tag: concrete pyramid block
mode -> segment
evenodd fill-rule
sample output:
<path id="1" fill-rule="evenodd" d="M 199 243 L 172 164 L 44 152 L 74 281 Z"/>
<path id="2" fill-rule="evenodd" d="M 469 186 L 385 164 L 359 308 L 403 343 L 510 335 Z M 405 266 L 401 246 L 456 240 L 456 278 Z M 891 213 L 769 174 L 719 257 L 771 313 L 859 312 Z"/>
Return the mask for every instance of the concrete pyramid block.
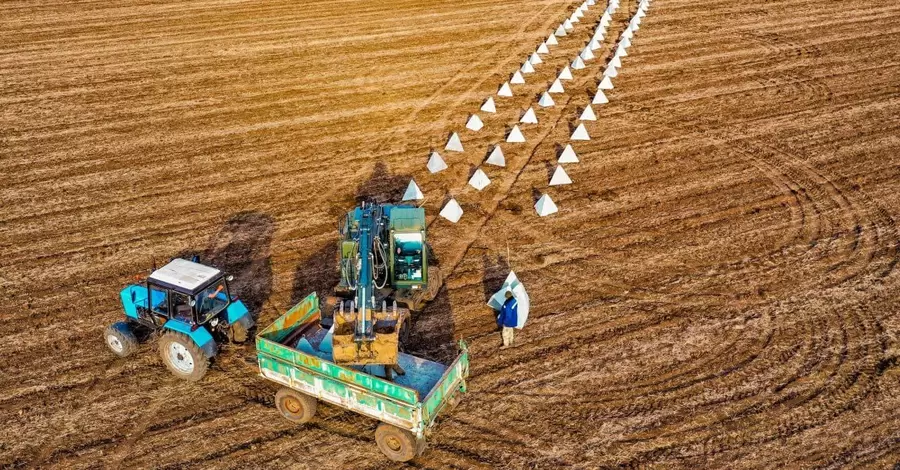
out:
<path id="1" fill-rule="evenodd" d="M 573 78 L 571 71 L 568 65 L 566 65 L 560 73 L 558 77 L 558 79 L 563 80 L 572 80 Z"/>
<path id="2" fill-rule="evenodd" d="M 537 65 L 542 63 L 543 61 L 536 52 L 532 53 L 529 59 L 529 62 L 533 65 Z"/>
<path id="3" fill-rule="evenodd" d="M 594 0 L 588 0 L 587 3 L 588 6 L 592 6 L 596 5 L 596 1 Z"/>
<path id="4" fill-rule="evenodd" d="M 574 13 L 573 13 L 576 18 L 580 18 L 579 19 L 584 17 L 584 9 L 587 8 L 583 5 L 576 9 Z"/>
<path id="5" fill-rule="evenodd" d="M 580 22 L 580 18 L 578 15 L 581 11 L 577 10 L 571 14 L 568 20 L 572 23 L 572 24 Z"/>
<path id="6" fill-rule="evenodd" d="M 601 18 L 600 24 L 602 28 L 604 28 L 608 27 L 611 21 L 611 15 L 609 11 L 604 12 L 604 13 Z"/>
<path id="7" fill-rule="evenodd" d="M 427 166 L 430 173 L 434 174 L 444 170 L 448 168 L 445 162 L 438 152 L 432 152 L 428 161 Z"/>
<path id="8" fill-rule="evenodd" d="M 504 83 L 500 88 L 497 93 L 498 96 L 507 97 L 512 97 L 513 95 L 509 82 L 504 82 Z"/>
<path id="9" fill-rule="evenodd" d="M 420 200 L 424 198 L 424 196 L 419 187 L 414 180 L 411 180 L 403 196 L 402 201 L 416 200 Z"/>
<path id="10" fill-rule="evenodd" d="M 614 88 L 610 78 L 609 76 L 604 76 L 600 83 L 599 84 L 598 89 L 601 90 L 610 90 Z"/>
<path id="11" fill-rule="evenodd" d="M 444 149 L 448 151 L 460 152 L 464 151 L 460 138 L 456 132 L 453 132 L 450 137 Z"/>
<path id="12" fill-rule="evenodd" d="M 542 42 L 540 46 L 537 48 L 536 52 L 539 54 L 547 54 L 550 52 L 546 42 Z"/>
<path id="13" fill-rule="evenodd" d="M 531 106 L 521 118 L 519 122 L 521 123 L 534 124 L 539 123 L 534 110 Z"/>
<path id="14" fill-rule="evenodd" d="M 501 167 L 505 167 L 505 157 L 501 148 L 499 145 L 495 145 L 489 156 L 486 161 L 486 163 L 492 165 Z"/>
<path id="15" fill-rule="evenodd" d="M 580 70 L 585 68 L 585 64 L 583 60 L 579 55 L 571 64 L 571 68 L 575 70 Z"/>
<path id="16" fill-rule="evenodd" d="M 451 198 L 440 212 L 439 215 L 443 217 L 453 223 L 457 223 L 460 219 L 463 214 L 463 210 L 455 198 Z"/>
<path id="17" fill-rule="evenodd" d="M 534 69 L 532 64 L 530 61 L 526 60 L 520 69 L 521 72 L 526 74 L 530 73 L 534 73 Z"/>
<path id="18" fill-rule="evenodd" d="M 466 128 L 472 131 L 476 132 L 483 128 L 484 124 L 477 114 L 473 114 L 469 119 L 466 125 Z"/>
<path id="19" fill-rule="evenodd" d="M 611 60 L 609 65 L 617 68 L 622 67 L 622 63 L 620 58 L 618 55 L 614 55 L 613 59 Z"/>
<path id="20" fill-rule="evenodd" d="M 556 205 L 552 200 L 549 195 L 543 194 L 534 206 L 538 215 L 542 217 L 550 215 L 559 211 Z"/>
<path id="21" fill-rule="evenodd" d="M 633 36 L 633 31 L 631 27 L 629 27 L 623 32 L 622 37 L 627 39 L 631 39 Z"/>
<path id="22" fill-rule="evenodd" d="M 631 42 L 630 38 L 624 38 L 624 39 L 620 41 L 619 45 L 623 47 L 627 48 L 631 46 Z"/>
<path id="23" fill-rule="evenodd" d="M 495 103 L 493 99 L 493 97 L 489 97 L 483 104 L 480 109 L 484 112 L 491 113 L 496 113 L 496 108 Z"/>
<path id="24" fill-rule="evenodd" d="M 596 39 L 592 39 L 589 44 L 588 46 L 592 52 L 593 51 L 594 51 L 601 48 L 602 46 L 600 43 L 600 41 Z"/>
<path id="25" fill-rule="evenodd" d="M 565 91 L 559 79 L 556 79 L 552 84 L 547 92 L 552 93 L 564 93 Z"/>
<path id="26" fill-rule="evenodd" d="M 480 192 L 482 190 L 490 184 L 490 180 L 484 172 L 480 168 L 477 169 L 468 182 L 468 184 Z"/>
<path id="27" fill-rule="evenodd" d="M 580 123 L 571 136 L 571 140 L 578 141 L 586 141 L 591 139 L 586 128 L 583 123 Z"/>
<path id="28" fill-rule="evenodd" d="M 526 83 L 522 74 L 518 69 L 513 75 L 509 83 L 514 84 L 522 84 Z"/>
<path id="29" fill-rule="evenodd" d="M 555 105 L 555 103 L 549 93 L 545 92 L 544 92 L 541 97 L 538 103 L 541 107 L 551 107 Z"/>
<path id="30" fill-rule="evenodd" d="M 548 46 L 554 46 L 559 44 L 555 36 L 552 32 L 548 37 L 545 42 Z"/>
<path id="31" fill-rule="evenodd" d="M 565 29 L 563 25 L 559 25 L 554 34 L 558 37 L 563 37 L 567 35 L 566 29 Z"/>
<path id="32" fill-rule="evenodd" d="M 627 46 L 620 44 L 618 45 L 615 55 L 620 57 L 624 57 L 628 56 L 627 51 L 626 52 Z"/>
<path id="33" fill-rule="evenodd" d="M 567 144 L 565 148 L 558 158 L 558 163 L 580 163 L 574 150 L 570 144 Z"/>
<path id="34" fill-rule="evenodd" d="M 572 181 L 568 175 L 563 168 L 558 164 L 550 180 L 549 185 L 552 186 L 561 185 L 572 184 Z"/>
<path id="35" fill-rule="evenodd" d="M 507 137 L 506 142 L 513 143 L 522 143 L 527 142 L 525 138 L 518 126 L 519 125 L 514 125 Z"/>
<path id="36" fill-rule="evenodd" d="M 605 70 L 604 69 L 603 75 L 604 77 L 608 77 L 613 78 L 617 77 L 618 73 L 616 68 L 610 65 L 609 64 Z"/>
<path id="37" fill-rule="evenodd" d="M 602 89 L 598 89 L 598 90 L 594 97 L 592 101 L 592 104 L 605 104 L 609 102 L 608 98 L 607 98 Z"/>
<path id="38" fill-rule="evenodd" d="M 570 31 L 574 29 L 574 27 L 572 23 L 569 19 L 566 19 L 563 24 L 563 28 L 567 31 Z"/>
<path id="39" fill-rule="evenodd" d="M 590 105 L 586 106 L 579 119 L 583 121 L 596 121 L 597 119 L 596 115 Z"/>
<path id="40" fill-rule="evenodd" d="M 587 61 L 592 59 L 595 57 L 589 46 L 584 48 L 581 52 L 579 56 L 582 60 Z"/>

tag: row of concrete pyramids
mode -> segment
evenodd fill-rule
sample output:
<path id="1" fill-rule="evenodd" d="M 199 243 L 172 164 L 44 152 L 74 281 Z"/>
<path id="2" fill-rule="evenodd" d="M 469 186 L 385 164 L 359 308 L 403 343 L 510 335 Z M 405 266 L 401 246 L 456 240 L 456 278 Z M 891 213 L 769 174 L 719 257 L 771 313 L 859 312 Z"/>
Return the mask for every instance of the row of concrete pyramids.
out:
<path id="1" fill-rule="evenodd" d="M 511 80 L 501 85 L 497 95 L 504 97 L 512 96 L 510 83 L 525 83 L 521 73 L 534 72 L 533 66 L 542 62 L 540 54 L 549 52 L 548 45 L 558 45 L 555 36 L 564 36 L 573 28 L 572 23 L 579 21 L 593 1 L 589 0 L 582 4 L 556 31 L 549 36 L 514 74 Z M 577 70 L 585 67 L 584 62 L 594 58 L 592 51 L 598 49 L 618 4 L 618 0 L 613 0 L 603 15 L 592 38 L 571 65 Z M 577 163 L 578 159 L 572 146 L 568 144 L 560 156 L 555 170 L 549 182 L 550 186 L 571 184 L 572 180 L 562 167 L 561 163 Z M 571 70 L 566 66 L 547 91 L 543 93 L 538 103 L 542 108 L 555 105 L 550 94 L 565 93 L 561 80 L 573 79 Z M 534 206 L 540 217 L 557 212 L 557 207 L 548 194 L 543 194 Z M 456 200 L 451 198 L 442 210 L 440 215 L 455 223 L 462 215 L 462 209 Z M 469 185 L 480 191 L 490 184 L 490 179 L 479 167 L 469 180 Z M 438 152 L 432 152 L 427 166 L 430 172 L 436 173 L 448 168 Z M 496 145 L 484 163 L 505 167 L 505 158 L 500 145 Z M 604 74 L 604 80 L 616 76 L 615 71 L 621 64 L 620 55 L 630 44 L 620 48 Z M 445 151 L 463 152 L 463 147 L 459 135 L 455 131 L 448 140 Z M 636 15 L 626 32 L 629 42 L 650 0 L 644 0 L 639 8 L 640 17 Z M 423 195 L 415 181 L 411 181 L 404 196 L 404 200 L 422 199 Z M 527 141 L 518 126 L 514 125 L 505 139 L 509 143 L 519 143 Z M 582 121 L 570 137 L 574 141 L 591 139 Z M 534 124 L 539 121 L 533 107 L 528 109 L 520 119 L 521 124 Z M 476 132 L 484 126 L 477 114 L 473 114 L 467 123 L 467 129 Z M 491 96 L 481 107 L 482 112 L 496 113 L 496 104 Z M 580 116 L 580 120 L 596 120 L 596 115 L 589 104 Z M 601 88 L 592 103 L 599 104 L 608 102 Z"/>

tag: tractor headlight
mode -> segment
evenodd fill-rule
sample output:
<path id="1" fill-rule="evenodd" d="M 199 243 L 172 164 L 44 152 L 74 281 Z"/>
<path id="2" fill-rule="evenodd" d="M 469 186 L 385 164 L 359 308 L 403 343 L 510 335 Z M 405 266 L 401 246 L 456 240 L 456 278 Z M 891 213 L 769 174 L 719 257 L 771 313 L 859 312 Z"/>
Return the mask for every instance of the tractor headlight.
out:
<path id="1" fill-rule="evenodd" d="M 219 319 L 217 318 L 213 318 L 210 322 L 211 327 L 216 327 L 219 321 Z"/>

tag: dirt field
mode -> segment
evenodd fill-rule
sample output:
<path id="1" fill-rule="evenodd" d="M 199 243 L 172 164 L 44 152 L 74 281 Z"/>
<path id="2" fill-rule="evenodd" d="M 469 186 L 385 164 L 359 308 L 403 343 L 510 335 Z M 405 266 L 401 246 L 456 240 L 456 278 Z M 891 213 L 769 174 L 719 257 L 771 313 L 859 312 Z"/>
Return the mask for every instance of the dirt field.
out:
<path id="1" fill-rule="evenodd" d="M 575 146 L 582 163 L 566 167 L 575 185 L 547 189 L 560 143 L 565 144 L 635 6 L 624 0 L 596 60 L 577 72 L 553 108 L 538 110 L 539 124 L 522 126 L 528 143 L 504 146 L 508 167 L 487 170 L 493 182 L 482 194 L 464 185 L 470 172 L 585 43 L 605 5 L 597 4 L 499 109 L 478 134 L 462 130 L 468 116 L 579 3 L 544 0 L 374 1 L 201 0 L 196 2 L 16 0 L 0 3 L 0 416 L 0 467 L 393 468 L 373 444 L 374 421 L 325 405 L 314 424 L 298 427 L 281 418 L 271 405 L 272 388 L 256 376 L 254 347 L 226 347 L 203 382 L 189 385 L 167 373 L 151 343 L 125 361 L 107 352 L 100 333 L 122 315 L 117 292 L 153 263 L 195 251 L 237 276 L 242 296 L 265 326 L 305 294 L 333 287 L 337 217 L 363 195 L 397 200 L 413 175 L 426 193 L 432 243 L 448 283 L 414 325 L 414 350 L 431 358 L 447 357 L 453 339 L 466 338 L 471 348 L 470 394 L 439 425 L 426 452 L 410 468 L 593 468 L 616 465 L 665 468 L 891 467 L 900 461 L 900 252 L 900 5 L 890 2 L 806 0 L 742 1 L 655 0 L 590 131 L 593 140 Z M 535 307 L 515 349 L 503 351 L 486 298 L 501 283 L 511 264 L 528 288 Z M 451 130 L 461 131 L 466 153 L 447 155 L 450 170 L 430 176 L 424 168 L 430 148 L 441 148 Z M 458 198 L 466 212 L 458 226 L 436 217 L 448 193 Z M 560 213 L 539 219 L 531 206 L 544 190 L 558 202 Z"/>

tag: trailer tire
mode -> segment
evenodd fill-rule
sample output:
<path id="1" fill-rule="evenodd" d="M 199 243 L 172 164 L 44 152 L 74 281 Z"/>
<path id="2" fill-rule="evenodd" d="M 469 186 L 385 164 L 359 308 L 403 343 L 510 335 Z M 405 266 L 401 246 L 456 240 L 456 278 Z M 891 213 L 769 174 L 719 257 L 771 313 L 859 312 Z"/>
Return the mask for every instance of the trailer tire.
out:
<path id="1" fill-rule="evenodd" d="M 397 462 L 406 462 L 411 460 L 420 455 L 424 448 L 424 440 L 416 438 L 411 432 L 386 423 L 380 423 L 375 432 L 375 437 L 376 443 L 380 451 L 391 460 Z"/>
<path id="2" fill-rule="evenodd" d="M 137 350 L 139 343 L 137 338 L 127 322 L 121 321 L 113 324 L 107 327 L 104 333 L 105 342 L 108 348 L 115 354 L 120 357 L 127 357 Z"/>
<path id="3" fill-rule="evenodd" d="M 161 336 L 159 343 L 159 351 L 163 362 L 176 377 L 192 382 L 200 381 L 207 371 L 209 364 L 209 358 L 195 342 L 185 334 L 174 331 L 168 331 Z"/>
<path id="4" fill-rule="evenodd" d="M 315 415 L 317 408 L 317 399 L 286 387 L 283 387 L 276 393 L 275 400 L 276 407 L 283 417 L 293 422 L 300 424 L 304 424 L 310 421 Z"/>

